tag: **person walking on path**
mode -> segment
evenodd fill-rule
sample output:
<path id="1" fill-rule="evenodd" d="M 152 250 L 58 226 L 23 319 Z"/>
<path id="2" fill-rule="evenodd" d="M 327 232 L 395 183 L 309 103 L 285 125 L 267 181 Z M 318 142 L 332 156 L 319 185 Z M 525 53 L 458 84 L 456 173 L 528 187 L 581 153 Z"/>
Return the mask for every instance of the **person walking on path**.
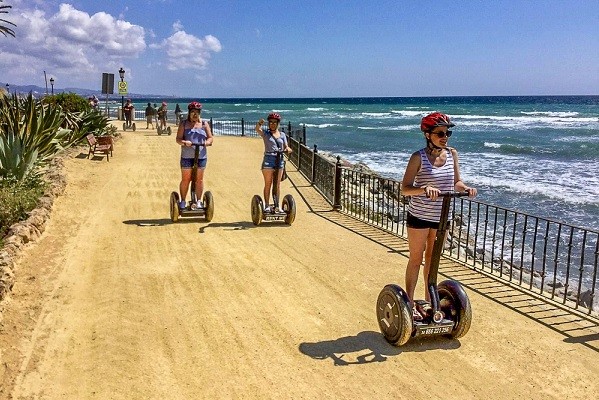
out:
<path id="1" fill-rule="evenodd" d="M 284 132 L 279 131 L 279 125 L 282 117 L 277 113 L 272 112 L 267 116 L 268 124 L 268 129 L 263 130 L 264 119 L 260 119 L 256 125 L 255 130 L 263 139 L 265 148 L 263 160 L 261 168 L 264 180 L 264 187 L 263 192 L 265 204 L 265 208 L 264 212 L 271 212 L 269 204 L 276 162 L 277 158 L 277 154 L 282 152 L 291 153 L 292 149 L 288 146 L 288 142 Z M 279 159 L 278 172 L 278 178 L 277 182 L 276 193 L 280 193 L 280 185 L 283 175 L 285 162 L 281 154 Z"/>
<path id="2" fill-rule="evenodd" d="M 452 134 L 451 127 L 455 126 L 447 115 L 436 112 L 421 118 L 421 129 L 426 140 L 426 146 L 412 154 L 406 168 L 401 187 L 402 195 L 410 197 L 406 222 L 407 227 L 409 250 L 409 260 L 407 265 L 405 281 L 406 292 L 412 303 L 414 320 L 422 320 L 424 310 L 416 309 L 414 303 L 414 294 L 424 253 L 423 279 L 427 281 L 431 263 L 433 246 L 440 220 L 442 202 L 439 198 L 440 193 L 457 191 L 462 192 L 467 191 L 470 197 L 476 196 L 477 190 L 466 185 L 461 178 L 457 151 L 447 145 L 448 141 Z M 430 302 L 429 293 L 425 289 L 425 299 Z"/>
<path id="3" fill-rule="evenodd" d="M 201 113 L 202 105 L 198 102 L 194 101 L 188 104 L 188 115 L 186 120 L 182 121 L 179 125 L 176 138 L 176 142 L 181 146 L 181 156 L 180 163 L 181 171 L 180 194 L 180 200 L 179 209 L 185 209 L 186 205 L 185 201 L 191 180 L 195 154 L 194 144 L 202 144 L 199 155 L 197 173 L 195 182 L 195 186 L 198 200 L 197 207 L 204 208 L 201 200 L 203 192 L 203 181 L 204 173 L 207 163 L 207 153 L 206 146 L 211 146 L 213 142 L 213 137 L 209 123 L 201 119 Z"/>
<path id="4" fill-rule="evenodd" d="M 146 129 L 150 129 L 150 125 L 151 125 L 151 129 L 154 129 L 154 122 L 153 124 L 154 118 L 154 109 L 151 105 L 151 103 L 147 103 L 147 106 L 145 110 L 145 114 L 147 125 L 146 124 Z"/>
<path id="5" fill-rule="evenodd" d="M 181 114 L 182 112 L 179 103 L 177 103 L 175 109 L 176 120 L 176 124 L 179 125 L 181 121 Z"/>

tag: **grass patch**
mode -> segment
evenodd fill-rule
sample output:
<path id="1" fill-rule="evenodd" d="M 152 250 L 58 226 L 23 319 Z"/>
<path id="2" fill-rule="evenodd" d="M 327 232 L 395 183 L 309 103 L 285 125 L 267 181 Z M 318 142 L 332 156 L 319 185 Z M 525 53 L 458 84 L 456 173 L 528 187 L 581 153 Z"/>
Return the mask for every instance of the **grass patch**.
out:
<path id="1" fill-rule="evenodd" d="M 3 244 L 3 239 L 6 235 L 10 226 L 15 223 L 27 219 L 29 212 L 35 209 L 47 186 L 47 184 L 38 176 L 30 173 L 28 177 L 20 181 L 13 178 L 0 178 L 0 248 Z"/>

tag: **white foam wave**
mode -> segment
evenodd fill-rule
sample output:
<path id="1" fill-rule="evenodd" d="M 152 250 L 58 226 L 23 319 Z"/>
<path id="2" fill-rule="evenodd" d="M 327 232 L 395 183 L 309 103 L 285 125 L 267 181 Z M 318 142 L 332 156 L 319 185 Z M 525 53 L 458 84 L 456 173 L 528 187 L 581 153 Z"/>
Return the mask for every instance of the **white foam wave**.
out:
<path id="1" fill-rule="evenodd" d="M 501 146 L 501 144 L 489 142 L 484 142 L 484 146 L 486 147 L 495 148 L 500 148 Z"/>
<path id="2" fill-rule="evenodd" d="M 551 117 L 562 117 L 560 118 L 567 117 L 573 117 L 579 115 L 579 113 L 577 112 L 556 112 L 548 111 L 542 112 L 538 111 L 530 112 L 526 112 L 522 111 L 521 113 L 527 115 L 545 115 Z"/>
<path id="3" fill-rule="evenodd" d="M 322 124 L 305 124 L 306 127 L 311 128 L 317 128 L 319 129 L 332 127 L 337 126 L 341 126 L 340 124 L 324 123 Z"/>
<path id="4" fill-rule="evenodd" d="M 326 108 L 318 107 L 310 107 L 306 109 L 306 111 L 317 112 L 325 111 L 327 110 Z"/>
<path id="5" fill-rule="evenodd" d="M 489 127 L 498 127 L 506 129 L 526 129 L 543 127 L 546 128 L 558 128 L 563 129 L 574 128 L 599 129 L 599 119 L 590 117 L 575 117 L 553 116 L 542 115 L 536 116 L 531 115 L 527 116 L 496 116 L 474 115 L 456 115 L 451 118 L 461 127 L 478 127 L 482 126 Z"/>

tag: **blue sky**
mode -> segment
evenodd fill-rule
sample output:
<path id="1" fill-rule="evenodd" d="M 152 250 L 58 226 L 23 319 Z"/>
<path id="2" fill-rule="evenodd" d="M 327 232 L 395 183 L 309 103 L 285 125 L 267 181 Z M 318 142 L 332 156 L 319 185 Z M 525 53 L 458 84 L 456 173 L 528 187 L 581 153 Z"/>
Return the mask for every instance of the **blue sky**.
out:
<path id="1" fill-rule="evenodd" d="M 117 80 L 119 67 L 125 68 L 130 92 L 203 98 L 226 97 L 338 97 L 378 96 L 512 95 L 538 95 L 599 94 L 599 2 L 595 0 L 500 0 L 490 1 L 402 0 L 356 1 L 352 0 L 208 1 L 151 0 L 113 1 L 83 0 L 62 1 L 46 0 L 5 0 L 0 4 L 14 7 L 0 17 L 15 23 L 16 38 L 0 36 L 0 81 L 19 85 L 32 84 L 44 86 L 43 70 L 55 79 L 55 88 L 73 87 L 100 89 L 102 72 L 114 73 Z"/>

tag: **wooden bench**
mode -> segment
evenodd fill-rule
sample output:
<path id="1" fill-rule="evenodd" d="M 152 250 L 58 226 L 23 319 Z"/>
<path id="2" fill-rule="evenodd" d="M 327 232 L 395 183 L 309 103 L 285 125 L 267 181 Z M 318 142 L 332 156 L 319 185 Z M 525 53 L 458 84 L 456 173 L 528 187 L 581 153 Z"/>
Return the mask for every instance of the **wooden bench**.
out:
<path id="1" fill-rule="evenodd" d="M 112 156 L 113 145 L 112 136 L 96 136 L 90 133 L 86 137 L 89 146 L 88 159 L 92 154 L 94 155 L 97 153 L 107 156 L 107 161 L 109 161 L 109 156 Z"/>

